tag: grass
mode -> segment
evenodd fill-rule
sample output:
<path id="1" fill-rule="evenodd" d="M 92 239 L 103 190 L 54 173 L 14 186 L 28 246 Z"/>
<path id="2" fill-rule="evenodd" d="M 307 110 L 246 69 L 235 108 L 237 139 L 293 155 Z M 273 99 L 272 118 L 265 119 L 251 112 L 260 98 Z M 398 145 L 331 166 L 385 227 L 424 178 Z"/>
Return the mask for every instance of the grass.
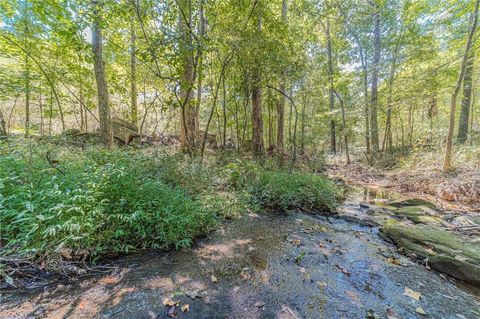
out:
<path id="1" fill-rule="evenodd" d="M 129 252 L 142 249 L 162 249 L 187 247 L 199 236 L 203 236 L 213 229 L 219 218 L 230 218 L 238 216 L 249 210 L 260 211 L 264 209 L 318 211 L 333 211 L 340 196 L 334 185 L 327 180 L 315 174 L 298 172 L 290 174 L 281 170 L 273 170 L 252 161 L 243 161 L 223 156 L 203 165 L 187 159 L 183 154 L 167 152 L 161 149 L 120 149 L 106 150 L 93 146 L 72 147 L 58 142 L 27 140 L 20 138 L 11 138 L 0 142 L 0 204 L 1 252 L 4 261 L 14 256 L 51 271 L 59 271 L 65 262 L 94 262 L 105 255 Z M 9 274 L 4 262 L 0 275 L 8 279 Z"/>

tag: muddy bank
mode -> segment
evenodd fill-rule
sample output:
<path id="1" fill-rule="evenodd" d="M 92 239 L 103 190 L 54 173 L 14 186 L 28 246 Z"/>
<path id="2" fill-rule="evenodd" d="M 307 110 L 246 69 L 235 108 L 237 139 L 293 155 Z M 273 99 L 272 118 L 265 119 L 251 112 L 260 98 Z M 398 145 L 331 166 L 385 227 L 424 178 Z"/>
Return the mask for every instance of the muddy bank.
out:
<path id="1" fill-rule="evenodd" d="M 375 318 L 385 318 L 387 314 L 401 318 L 478 318 L 480 314 L 480 289 L 465 286 L 431 271 L 398 253 L 395 247 L 386 243 L 378 235 L 378 228 L 349 221 L 348 213 L 333 218 L 292 213 L 287 215 L 249 215 L 224 225 L 191 249 L 166 254 L 154 253 L 139 253 L 114 261 L 115 270 L 109 274 L 81 280 L 49 285 L 43 288 L 18 291 L 3 291 L 0 318 L 269 318 Z M 343 208 L 362 214 L 360 203 L 347 202 Z"/>

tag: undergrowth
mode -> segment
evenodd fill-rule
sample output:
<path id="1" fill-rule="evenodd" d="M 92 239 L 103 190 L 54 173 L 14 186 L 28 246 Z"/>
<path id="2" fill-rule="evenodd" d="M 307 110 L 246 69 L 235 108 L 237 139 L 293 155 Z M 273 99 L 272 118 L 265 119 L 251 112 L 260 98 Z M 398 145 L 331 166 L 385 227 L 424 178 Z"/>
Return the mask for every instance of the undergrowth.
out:
<path id="1" fill-rule="evenodd" d="M 22 139 L 11 139 L 0 142 L 0 186 L 1 264 L 0 275 L 11 281 L 9 260 L 23 260 L 46 270 L 57 271 L 66 263 L 91 263 L 106 255 L 129 252 L 141 249 L 153 249 L 180 248 L 189 246 L 196 237 L 207 234 L 215 225 L 218 218 L 234 218 L 248 211 L 260 211 L 264 209 L 318 211 L 333 211 L 339 198 L 335 186 L 324 178 L 314 174 L 297 172 L 291 174 L 279 168 L 274 161 L 258 162 L 225 157 L 216 158 L 203 165 L 180 154 L 154 148 L 144 149 L 119 149 L 107 150 L 93 146 L 83 148 L 60 145 L 56 143 L 26 141 Z"/>

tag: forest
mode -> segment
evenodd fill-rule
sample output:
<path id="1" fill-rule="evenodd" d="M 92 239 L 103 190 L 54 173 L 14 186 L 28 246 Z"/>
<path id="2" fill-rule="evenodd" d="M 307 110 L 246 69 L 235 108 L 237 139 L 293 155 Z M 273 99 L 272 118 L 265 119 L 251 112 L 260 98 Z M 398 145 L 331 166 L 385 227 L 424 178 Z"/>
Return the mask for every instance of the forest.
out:
<path id="1" fill-rule="evenodd" d="M 476 58 L 479 54 L 479 0 L 0 0 L 0 318 L 438 318 L 480 318 L 480 70 Z"/>

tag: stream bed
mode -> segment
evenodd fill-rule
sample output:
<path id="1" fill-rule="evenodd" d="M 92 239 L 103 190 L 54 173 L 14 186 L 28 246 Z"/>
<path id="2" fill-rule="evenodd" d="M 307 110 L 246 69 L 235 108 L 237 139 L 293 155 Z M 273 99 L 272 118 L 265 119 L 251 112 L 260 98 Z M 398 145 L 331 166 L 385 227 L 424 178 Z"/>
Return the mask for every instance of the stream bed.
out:
<path id="1" fill-rule="evenodd" d="M 361 189 L 353 193 L 339 210 L 340 214 L 335 216 L 308 215 L 300 213 L 278 214 L 249 214 L 237 220 L 225 222 L 215 231 L 189 249 L 165 253 L 145 252 L 118 258 L 111 262 L 112 270 L 107 273 L 86 278 L 65 280 L 28 289 L 5 290 L 1 292 L 0 318 L 264 318 L 379 318 L 398 319 L 415 318 L 480 319 L 480 289 L 457 282 L 414 262 L 397 252 L 397 248 L 378 237 L 378 227 L 364 224 L 358 217 L 365 213 L 365 202 L 379 204 L 392 194 L 381 194 Z"/>

